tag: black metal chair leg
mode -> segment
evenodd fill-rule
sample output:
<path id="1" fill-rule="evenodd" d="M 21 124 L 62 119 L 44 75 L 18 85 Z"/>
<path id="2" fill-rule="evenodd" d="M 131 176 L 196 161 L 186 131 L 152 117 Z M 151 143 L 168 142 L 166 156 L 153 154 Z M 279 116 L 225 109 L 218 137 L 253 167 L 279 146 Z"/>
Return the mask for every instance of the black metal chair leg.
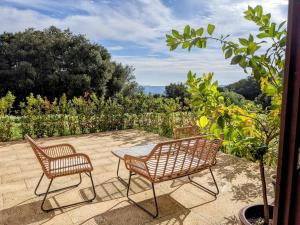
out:
<path id="1" fill-rule="evenodd" d="M 92 202 L 96 197 L 96 193 L 94 184 L 91 172 L 89 172 L 89 176 L 91 181 L 93 193 L 93 197 L 88 201 Z"/>
<path id="2" fill-rule="evenodd" d="M 210 167 L 209 170 L 214 182 L 214 184 L 217 190 L 217 192 L 215 192 L 207 188 L 196 182 L 192 180 L 190 176 L 188 176 L 189 179 L 191 183 L 192 183 L 200 188 L 206 192 L 214 196 L 215 198 L 219 193 L 219 189 L 216 181 L 212 171 Z"/>
<path id="3" fill-rule="evenodd" d="M 133 203 L 138 207 L 150 215 L 154 218 L 156 218 L 157 217 L 159 213 L 158 210 L 158 205 L 156 196 L 155 192 L 154 183 L 150 183 L 152 184 L 152 189 L 154 198 L 155 206 L 155 214 L 154 214 L 143 207 L 136 202 L 132 199 L 129 196 L 129 192 L 131 180 L 132 173 L 130 171 L 129 178 L 127 189 L 127 197 L 129 201 Z"/>
<path id="4" fill-rule="evenodd" d="M 79 174 L 80 181 L 77 184 L 65 187 L 59 189 L 53 190 L 49 192 L 47 192 L 49 193 L 47 194 L 56 192 L 61 191 L 67 189 L 69 189 L 77 187 L 81 184 L 82 180 L 81 174 Z M 37 193 L 37 191 L 42 180 L 44 176 L 44 173 L 43 173 L 35 189 L 34 194 L 37 196 L 41 196 L 46 194 L 46 192 L 42 193 Z"/>
<path id="5" fill-rule="evenodd" d="M 96 197 L 96 194 L 93 180 L 91 172 L 89 172 L 89 176 L 91 181 L 93 193 L 93 197 L 87 200 L 74 203 L 73 204 L 65 205 L 62 206 L 49 209 L 45 209 L 44 206 L 45 200 L 46 202 L 47 196 L 48 194 L 54 192 L 54 191 L 49 191 L 52 183 L 53 181 L 53 179 L 51 179 L 46 192 L 45 193 L 41 206 L 42 211 L 47 212 L 49 212 L 55 210 L 69 207 L 88 202 L 92 202 Z M 65 189 L 67 188 L 63 188 L 63 189 L 54 190 L 56 191 Z M 81 180 L 81 175 L 80 178 Z"/>

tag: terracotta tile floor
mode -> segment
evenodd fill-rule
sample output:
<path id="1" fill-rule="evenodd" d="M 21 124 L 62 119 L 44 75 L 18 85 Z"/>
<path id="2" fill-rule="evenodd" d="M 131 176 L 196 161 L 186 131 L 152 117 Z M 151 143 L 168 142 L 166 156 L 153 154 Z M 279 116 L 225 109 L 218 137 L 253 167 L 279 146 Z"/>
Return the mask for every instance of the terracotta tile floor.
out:
<path id="1" fill-rule="evenodd" d="M 248 204 L 261 202 L 260 195 L 261 195 L 258 169 L 255 165 L 244 160 L 220 153 L 218 157 L 218 164 L 213 170 L 221 192 L 216 199 L 188 182 L 185 178 L 166 182 L 156 185 L 156 191 L 158 196 L 160 215 L 157 219 L 153 219 L 138 208 L 127 201 L 126 194 L 126 189 L 116 178 L 117 159 L 111 154 L 111 150 L 119 148 L 158 142 L 164 139 L 156 135 L 136 130 L 108 132 L 80 136 L 40 139 L 39 143 L 48 145 L 62 143 L 71 143 L 78 151 L 89 155 L 94 166 L 93 174 L 97 195 L 96 199 L 91 203 L 44 214 L 40 209 L 42 197 L 36 197 L 33 193 L 35 187 L 41 174 L 41 170 L 37 161 L 28 144 L 22 141 L 18 142 L 0 143 L 0 224 L 11 225 L 44 224 L 67 225 L 71 224 L 110 225 L 170 224 L 207 225 L 229 225 L 238 224 L 237 214 L 239 209 Z M 83 176 L 83 183 L 78 188 L 50 195 L 47 201 L 48 206 L 57 206 L 83 199 L 92 194 L 88 177 Z M 142 201 L 151 208 L 151 200 L 152 193 L 149 185 L 142 177 L 134 176 L 132 188 L 134 193 L 133 197 L 138 201 Z M 53 188 L 71 184 L 77 182 L 78 176 L 67 177 L 54 179 Z M 193 176 L 197 181 L 209 186 L 213 185 L 212 181 L 206 172 Z M 128 174 L 123 164 L 121 174 L 125 179 Z M 45 190 L 47 183 L 46 178 L 42 184 L 41 189 Z M 268 181 L 269 192 L 272 193 L 272 187 Z"/>

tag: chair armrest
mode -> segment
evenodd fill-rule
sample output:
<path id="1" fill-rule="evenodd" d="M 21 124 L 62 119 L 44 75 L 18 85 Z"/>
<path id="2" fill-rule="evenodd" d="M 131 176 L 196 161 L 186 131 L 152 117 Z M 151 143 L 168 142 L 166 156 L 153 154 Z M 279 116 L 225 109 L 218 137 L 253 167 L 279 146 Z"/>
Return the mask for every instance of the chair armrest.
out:
<path id="1" fill-rule="evenodd" d="M 78 166 L 88 165 L 88 167 L 86 167 L 91 169 L 89 170 L 93 170 L 93 167 L 89 157 L 85 154 L 81 153 L 74 153 L 74 154 L 63 156 L 62 156 L 51 158 L 50 163 L 50 170 L 62 171 L 66 168 L 70 168 Z"/>
<path id="2" fill-rule="evenodd" d="M 42 147 L 42 148 L 46 154 L 53 158 L 63 156 L 71 155 L 76 153 L 76 151 L 74 147 L 72 145 L 68 144 L 56 144 L 58 145 L 54 145 Z"/>
<path id="3" fill-rule="evenodd" d="M 132 172 L 134 172 L 141 175 L 145 175 L 148 176 L 149 174 L 148 169 L 146 163 L 147 158 L 146 156 L 138 157 L 133 156 L 129 155 L 125 155 L 124 158 L 125 165 L 128 170 Z"/>

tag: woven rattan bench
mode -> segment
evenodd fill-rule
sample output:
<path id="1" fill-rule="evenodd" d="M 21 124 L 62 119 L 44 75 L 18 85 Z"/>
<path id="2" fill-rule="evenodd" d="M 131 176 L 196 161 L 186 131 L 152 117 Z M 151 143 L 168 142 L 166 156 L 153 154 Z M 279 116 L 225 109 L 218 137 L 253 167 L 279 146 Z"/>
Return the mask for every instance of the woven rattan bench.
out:
<path id="1" fill-rule="evenodd" d="M 68 144 L 63 144 L 48 146 L 44 147 L 39 145 L 29 136 L 25 135 L 26 140 L 28 141 L 32 148 L 42 168 L 43 172 L 36 187 L 34 192 L 36 196 L 40 196 L 44 195 L 44 197 L 41 205 L 41 209 L 46 212 L 48 212 L 52 210 L 59 209 L 87 202 L 90 202 L 94 200 L 96 196 L 95 189 L 93 181 L 91 172 L 93 169 L 91 162 L 88 156 L 81 153 L 77 153 L 72 145 Z M 79 186 L 82 181 L 81 173 L 85 173 L 88 177 L 89 176 L 91 181 L 93 192 L 93 197 L 87 200 L 71 204 L 49 209 L 44 209 L 44 204 L 48 194 L 51 193 Z M 79 183 L 74 185 L 50 191 L 50 188 L 54 178 L 71 175 L 79 173 Z M 48 187 L 45 193 L 37 193 L 38 188 L 45 174 L 50 181 Z"/>
<path id="2" fill-rule="evenodd" d="M 158 208 L 155 191 L 154 184 L 157 183 L 174 179 L 186 176 L 188 176 L 189 180 L 198 186 L 202 189 L 215 197 L 219 194 L 219 190 L 213 174 L 211 168 L 216 162 L 216 155 L 223 141 L 219 139 L 212 139 L 202 136 L 188 138 L 175 140 L 159 143 L 153 147 L 149 154 L 141 156 L 135 156 L 131 155 L 129 150 L 124 157 L 125 165 L 129 172 L 129 179 L 127 187 L 127 196 L 129 200 L 154 217 L 158 217 Z M 129 197 L 131 178 L 134 174 L 140 175 L 151 182 L 155 205 L 155 214 L 152 213 Z M 190 174 L 191 175 L 207 169 L 209 170 L 214 182 L 217 191 L 215 192 L 191 180 Z"/>

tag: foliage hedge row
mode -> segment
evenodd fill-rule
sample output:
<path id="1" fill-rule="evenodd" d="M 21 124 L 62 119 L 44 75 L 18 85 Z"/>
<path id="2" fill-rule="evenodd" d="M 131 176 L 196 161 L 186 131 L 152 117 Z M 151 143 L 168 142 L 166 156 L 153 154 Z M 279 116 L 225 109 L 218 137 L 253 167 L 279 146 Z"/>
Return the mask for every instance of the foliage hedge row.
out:
<path id="1" fill-rule="evenodd" d="M 165 98 L 157 98 L 140 94 L 130 97 L 126 97 L 119 95 L 114 98 L 105 99 L 104 97 L 99 97 L 95 94 L 88 95 L 71 99 L 67 99 L 66 95 L 61 96 L 60 98 L 50 102 L 47 98 L 43 98 L 39 95 L 35 96 L 32 94 L 26 98 L 26 101 L 20 103 L 19 110 L 13 111 L 13 107 L 15 98 L 9 91 L 6 96 L 0 98 L 0 141 L 5 141 L 18 139 L 24 137 L 25 134 L 29 134 L 35 137 L 48 137 L 92 133 L 104 131 L 118 130 L 135 128 L 153 132 L 165 136 L 172 136 L 172 131 L 175 126 L 182 126 L 192 123 L 193 119 L 193 114 L 184 106 L 185 104 L 178 100 Z"/>

